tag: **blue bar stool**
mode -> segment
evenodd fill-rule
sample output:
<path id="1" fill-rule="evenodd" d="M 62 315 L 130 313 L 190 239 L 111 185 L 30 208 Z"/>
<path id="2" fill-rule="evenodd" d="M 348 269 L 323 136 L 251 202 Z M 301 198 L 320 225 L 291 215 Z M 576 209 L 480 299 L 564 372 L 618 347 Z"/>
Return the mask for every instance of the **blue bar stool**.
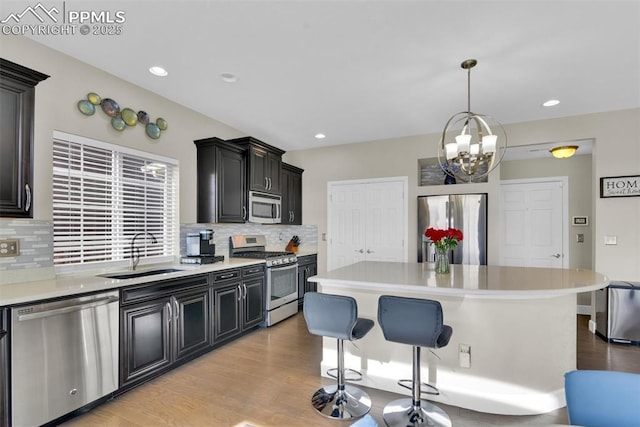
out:
<path id="1" fill-rule="evenodd" d="M 345 384 L 345 375 L 346 371 L 357 374 L 356 377 L 347 379 L 357 381 L 363 377 L 359 372 L 349 369 L 345 370 L 344 363 L 344 340 L 354 341 L 363 337 L 374 327 L 374 323 L 371 319 L 358 318 L 356 301 L 352 297 L 311 292 L 307 292 L 304 297 L 303 311 L 309 332 L 313 334 L 337 339 L 338 366 L 336 370 L 337 374 L 333 376 L 330 369 L 327 374 L 337 379 L 337 384 L 320 388 L 312 395 L 312 405 L 320 414 L 330 418 L 340 420 L 361 417 L 368 413 L 371 407 L 371 400 L 368 394 L 358 388 Z"/>
<path id="2" fill-rule="evenodd" d="M 398 384 L 412 391 L 412 398 L 405 398 L 394 401 L 386 405 L 383 411 L 383 417 L 388 426 L 392 427 L 425 426 L 444 426 L 448 427 L 452 425 L 449 416 L 440 408 L 420 398 L 422 393 L 437 395 L 438 391 L 434 386 L 421 382 L 420 375 L 420 347 L 439 348 L 447 345 L 452 335 L 452 327 L 443 324 L 443 314 L 441 305 L 438 301 L 391 296 L 380 296 L 378 303 L 378 321 L 386 340 L 413 346 L 413 380 L 399 380 Z M 423 384 L 429 390 L 422 391 Z M 411 387 L 407 386 L 405 382 L 411 382 Z"/>

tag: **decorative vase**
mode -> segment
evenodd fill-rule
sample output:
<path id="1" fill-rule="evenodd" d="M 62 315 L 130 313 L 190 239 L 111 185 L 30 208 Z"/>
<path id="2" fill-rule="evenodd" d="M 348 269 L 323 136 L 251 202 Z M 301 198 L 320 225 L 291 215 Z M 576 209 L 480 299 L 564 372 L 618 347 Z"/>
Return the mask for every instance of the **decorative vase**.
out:
<path id="1" fill-rule="evenodd" d="M 445 249 L 441 250 L 442 249 L 436 249 L 435 268 L 436 274 L 450 274 L 450 266 L 448 253 L 449 251 Z"/>

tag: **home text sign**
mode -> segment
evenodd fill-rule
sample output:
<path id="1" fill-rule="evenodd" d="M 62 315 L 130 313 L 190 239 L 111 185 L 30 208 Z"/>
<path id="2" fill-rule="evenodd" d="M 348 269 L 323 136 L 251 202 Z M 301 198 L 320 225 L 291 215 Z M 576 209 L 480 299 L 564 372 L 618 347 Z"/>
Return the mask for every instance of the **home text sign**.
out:
<path id="1" fill-rule="evenodd" d="M 613 197 L 625 197 L 640 196 L 640 175 L 636 175 L 634 176 L 606 177 L 600 178 L 600 198 Z"/>

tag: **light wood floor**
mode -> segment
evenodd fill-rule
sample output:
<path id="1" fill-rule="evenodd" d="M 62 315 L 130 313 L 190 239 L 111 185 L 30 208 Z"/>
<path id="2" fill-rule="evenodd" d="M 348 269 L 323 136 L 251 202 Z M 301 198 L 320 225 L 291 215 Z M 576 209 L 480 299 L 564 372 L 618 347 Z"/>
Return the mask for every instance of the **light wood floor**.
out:
<path id="1" fill-rule="evenodd" d="M 159 378 L 141 386 L 64 424 L 67 427 L 100 426 L 188 426 L 255 427 L 288 426 L 347 426 L 351 423 L 329 420 L 317 414 L 310 404 L 310 395 L 322 385 L 332 383 L 329 379 L 320 377 L 321 339 L 308 333 L 302 314 L 267 329 L 261 329 L 197 359 Z M 640 348 L 608 344 L 587 331 L 587 316 L 578 316 L 578 369 L 612 369 L 640 373 Z M 454 426 L 546 425 L 567 423 L 565 409 L 537 416 L 500 416 L 485 414 L 446 405 L 439 405 L 451 416 Z M 400 396 L 390 393 L 367 388 L 373 402 L 371 416 L 381 427 L 385 425 L 381 416 L 384 405 Z"/>

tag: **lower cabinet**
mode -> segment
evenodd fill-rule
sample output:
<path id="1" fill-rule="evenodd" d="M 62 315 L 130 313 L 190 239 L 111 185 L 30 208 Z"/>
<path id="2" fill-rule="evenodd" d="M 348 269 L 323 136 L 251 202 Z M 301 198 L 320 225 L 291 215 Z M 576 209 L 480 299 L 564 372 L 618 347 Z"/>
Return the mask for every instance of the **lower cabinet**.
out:
<path id="1" fill-rule="evenodd" d="M 311 277 L 317 275 L 317 255 L 306 255 L 304 256 L 298 257 L 298 302 L 299 308 L 302 308 L 304 299 L 304 294 L 307 292 L 313 292 L 317 291 L 317 284 L 308 280 Z"/>
<path id="2" fill-rule="evenodd" d="M 173 364 L 207 349 L 210 345 L 210 289 L 206 275 L 195 278 L 168 281 L 161 284 L 148 284 L 143 288 L 122 290 L 121 325 L 120 386 L 127 386 L 149 378 L 168 368 Z M 127 304 L 131 300 L 145 300 L 141 302 Z M 185 287 L 192 289 L 181 290 Z"/>
<path id="3" fill-rule="evenodd" d="M 0 308 L 0 426 L 9 426 L 9 386 L 8 381 L 9 373 L 8 366 L 9 360 L 8 345 L 7 322 L 6 320 L 7 310 Z"/>
<path id="4" fill-rule="evenodd" d="M 264 265 L 258 265 L 244 268 L 219 272 L 214 276 L 213 285 L 213 310 L 215 317 L 213 321 L 213 341 L 214 345 L 239 335 L 263 322 L 265 313 L 265 306 Z"/>

